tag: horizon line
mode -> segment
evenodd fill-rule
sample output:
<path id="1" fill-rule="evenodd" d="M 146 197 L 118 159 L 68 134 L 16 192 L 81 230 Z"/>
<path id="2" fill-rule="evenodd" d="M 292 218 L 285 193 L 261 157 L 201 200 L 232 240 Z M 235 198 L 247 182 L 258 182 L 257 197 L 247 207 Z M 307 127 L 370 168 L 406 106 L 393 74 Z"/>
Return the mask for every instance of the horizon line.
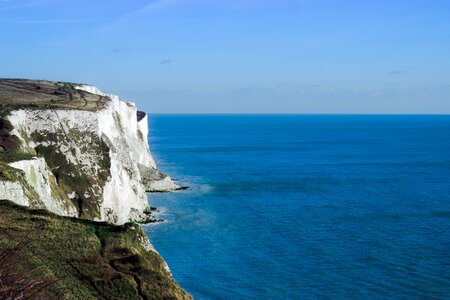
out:
<path id="1" fill-rule="evenodd" d="M 450 113 L 229 113 L 227 112 L 223 113 L 213 112 L 201 113 L 203 112 L 195 113 L 197 112 L 192 113 L 188 112 L 189 113 L 169 112 L 147 112 L 147 114 L 154 115 L 275 115 L 308 116 L 326 116 L 324 115 L 335 116 L 450 116 Z"/>

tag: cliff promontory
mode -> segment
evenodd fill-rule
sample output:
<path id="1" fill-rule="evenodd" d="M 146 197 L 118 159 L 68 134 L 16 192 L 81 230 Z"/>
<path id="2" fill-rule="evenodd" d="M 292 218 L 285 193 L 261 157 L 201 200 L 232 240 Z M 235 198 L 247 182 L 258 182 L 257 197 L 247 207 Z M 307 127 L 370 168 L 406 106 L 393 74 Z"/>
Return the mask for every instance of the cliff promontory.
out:
<path id="1" fill-rule="evenodd" d="M 180 188 L 169 177 L 157 169 L 148 144 L 148 115 L 139 111 L 133 103 L 120 100 L 118 96 L 104 93 L 92 86 L 63 82 L 10 79 L 0 79 L 0 269 L 9 270 L 13 273 L 0 272 L 0 299 L 6 292 L 21 293 L 30 285 L 19 285 L 28 279 L 38 277 L 49 284 L 38 293 L 53 299 L 190 299 L 189 295 L 182 290 L 173 280 L 165 262 L 154 249 L 141 229 L 135 222 L 152 221 L 146 192 L 172 191 Z M 26 239 L 26 247 L 15 247 L 23 244 Z M 12 280 L 16 276 L 22 280 Z"/>
<path id="2" fill-rule="evenodd" d="M 169 177 L 158 171 L 149 150 L 148 141 L 148 118 L 146 114 L 138 111 L 133 103 L 122 101 L 117 96 L 103 93 L 95 87 L 79 84 L 29 80 L 9 80 L 0 80 L 0 182 L 0 199 L 5 199 L 33 208 L 45 209 L 63 216 L 74 216 L 86 219 L 122 224 L 130 220 L 138 220 L 146 217 L 145 212 L 148 207 L 146 191 L 170 191 L 178 188 Z"/>

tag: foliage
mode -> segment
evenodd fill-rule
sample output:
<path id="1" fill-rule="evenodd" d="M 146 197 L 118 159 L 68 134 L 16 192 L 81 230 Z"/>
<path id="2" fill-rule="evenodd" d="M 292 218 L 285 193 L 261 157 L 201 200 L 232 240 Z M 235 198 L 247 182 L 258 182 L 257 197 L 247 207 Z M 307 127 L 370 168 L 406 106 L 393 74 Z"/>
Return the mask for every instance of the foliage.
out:
<path id="1" fill-rule="evenodd" d="M 62 83 L 57 83 L 58 89 L 59 90 L 75 90 L 73 86 L 73 85 L 70 84 L 65 82 L 60 82 Z"/>
<path id="2" fill-rule="evenodd" d="M 45 211 L 29 210 L 6 201 L 0 201 L 0 239 L 5 243 L 14 244 L 14 237 L 29 233 L 25 255 L 29 259 L 18 261 L 17 269 L 26 274 L 33 274 L 31 278 L 53 282 L 42 291 L 42 295 L 50 299 L 187 299 L 191 298 L 173 280 L 165 268 L 164 260 L 155 252 L 145 250 L 142 244 L 142 239 L 146 236 L 136 224 L 127 224 L 123 226 L 117 226 L 78 219 L 57 216 Z M 9 232 L 14 234 L 3 234 Z"/>
<path id="3" fill-rule="evenodd" d="M 0 239 L 0 299 L 10 300 L 33 299 L 38 300 L 47 298 L 43 294 L 44 290 L 49 288 L 56 280 L 39 272 L 39 268 L 23 269 L 22 265 L 24 261 L 28 261 L 27 253 L 27 249 L 29 245 L 29 235 L 33 234 L 31 232 L 26 235 L 11 236 L 3 227 L 2 234 L 3 238 Z M 4 236 L 8 236 L 6 239 Z"/>
<path id="4" fill-rule="evenodd" d="M 11 112 L 11 107 L 10 107 L 6 105 L 0 105 L 0 118 L 4 118 L 8 116 Z"/>
<path id="5" fill-rule="evenodd" d="M 22 160 L 28 160 L 33 159 L 34 156 L 28 153 L 17 151 L 7 151 L 3 152 L 0 152 L 0 162 L 9 163 Z"/>

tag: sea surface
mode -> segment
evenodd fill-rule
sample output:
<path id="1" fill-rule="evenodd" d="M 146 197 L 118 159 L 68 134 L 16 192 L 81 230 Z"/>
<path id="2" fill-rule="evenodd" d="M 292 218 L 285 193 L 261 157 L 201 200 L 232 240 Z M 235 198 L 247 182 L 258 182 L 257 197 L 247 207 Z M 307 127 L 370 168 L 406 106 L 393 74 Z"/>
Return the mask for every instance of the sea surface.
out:
<path id="1" fill-rule="evenodd" d="M 150 118 L 150 145 L 160 168 L 183 184 L 190 186 L 191 190 L 169 194 L 151 194 L 151 205 L 161 208 L 161 217 L 169 221 L 145 228 L 151 241 L 167 262 L 176 280 L 197 299 L 450 299 L 450 116 L 348 115 L 157 115 Z"/>

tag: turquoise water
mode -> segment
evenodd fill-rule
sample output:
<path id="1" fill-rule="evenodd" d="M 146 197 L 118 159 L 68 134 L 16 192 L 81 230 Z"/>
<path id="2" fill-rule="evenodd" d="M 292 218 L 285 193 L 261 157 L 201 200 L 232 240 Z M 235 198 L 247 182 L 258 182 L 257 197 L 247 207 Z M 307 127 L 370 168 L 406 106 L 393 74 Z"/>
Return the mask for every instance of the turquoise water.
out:
<path id="1" fill-rule="evenodd" d="M 151 118 L 150 144 L 160 168 L 193 189 L 179 193 L 151 195 L 151 204 L 162 209 L 162 217 L 170 222 L 146 228 L 152 242 L 168 263 L 177 281 L 197 299 L 424 299 L 450 299 L 450 116 L 322 116 L 180 115 L 158 115 Z"/>

